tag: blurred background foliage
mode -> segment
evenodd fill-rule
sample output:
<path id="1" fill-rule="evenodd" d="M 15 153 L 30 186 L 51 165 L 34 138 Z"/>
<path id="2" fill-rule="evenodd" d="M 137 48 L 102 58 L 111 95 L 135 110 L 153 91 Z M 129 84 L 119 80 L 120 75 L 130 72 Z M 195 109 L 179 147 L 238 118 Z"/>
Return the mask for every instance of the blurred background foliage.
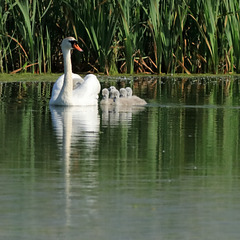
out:
<path id="1" fill-rule="evenodd" d="M 99 72 L 107 74 L 127 73 L 225 73 L 240 72 L 240 22 L 239 18 L 240 0 L 173 0 L 90 0 L 86 1 L 70 0 L 0 0 L 0 72 L 4 73 L 26 71 L 34 73 L 61 72 L 63 69 L 60 43 L 65 36 L 74 36 L 79 42 L 84 51 L 82 54 L 78 53 L 73 54 L 74 65 L 72 69 L 76 72 Z"/>

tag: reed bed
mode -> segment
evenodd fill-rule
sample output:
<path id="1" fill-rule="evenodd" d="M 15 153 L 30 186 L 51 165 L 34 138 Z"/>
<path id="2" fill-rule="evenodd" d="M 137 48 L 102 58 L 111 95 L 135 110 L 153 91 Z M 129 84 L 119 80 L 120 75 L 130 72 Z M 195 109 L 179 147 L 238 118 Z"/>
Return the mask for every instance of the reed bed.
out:
<path id="1" fill-rule="evenodd" d="M 83 54 L 73 53 L 74 70 L 78 72 L 100 72 L 108 74 L 125 73 L 214 73 L 225 73 L 240 72 L 240 0 L 173 0 L 90 0 L 86 1 L 70 0 L 20 0 L 0 0 L 0 72 L 4 73 L 26 71 L 36 73 L 58 72 L 62 70 L 62 60 L 60 44 L 64 37 L 72 35 L 78 40 L 80 45 L 84 50 Z"/>

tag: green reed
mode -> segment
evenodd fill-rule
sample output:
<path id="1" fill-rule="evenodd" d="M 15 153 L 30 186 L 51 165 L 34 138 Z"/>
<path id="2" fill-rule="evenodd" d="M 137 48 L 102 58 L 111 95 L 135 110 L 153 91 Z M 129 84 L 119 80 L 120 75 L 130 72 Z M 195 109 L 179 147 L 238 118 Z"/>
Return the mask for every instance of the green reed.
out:
<path id="1" fill-rule="evenodd" d="M 232 72 L 235 64 L 236 70 L 236 72 L 240 73 L 240 47 L 239 43 L 240 37 L 240 23 L 239 18 L 240 10 L 239 1 L 235 0 L 236 1 L 232 1 L 228 0 L 230 1 L 224 1 L 225 13 L 224 17 L 225 21 L 225 31 L 226 37 L 229 43 L 228 55 L 226 57 L 230 66 L 229 67 Z"/>
<path id="2" fill-rule="evenodd" d="M 86 71 L 103 72 L 108 74 L 125 72 L 130 73 L 136 72 L 161 73 L 197 73 L 240 72 L 240 23 L 239 12 L 240 0 L 195 0 L 173 0 L 91 0 L 87 1 L 67 0 L 56 1 L 52 0 L 41 1 L 33 0 L 0 0 L 0 72 L 13 72 L 26 71 L 44 73 L 54 71 L 62 71 L 62 59 L 60 45 L 62 38 L 71 35 L 77 38 L 85 53 L 80 54 L 74 54 L 72 59 L 75 63 L 74 70 L 82 72 Z"/>
<path id="3" fill-rule="evenodd" d="M 100 71 L 108 73 L 111 68 L 114 68 L 114 62 L 111 61 L 113 52 L 113 48 L 114 36 L 116 32 L 116 27 L 118 22 L 118 18 L 116 10 L 116 6 L 114 6 L 114 2 L 105 3 L 107 1 L 99 1 L 91 0 L 83 3 L 82 8 L 77 8 L 75 11 L 75 16 L 77 25 L 76 30 L 77 34 L 85 45 L 84 47 L 88 51 L 87 61 L 91 65 L 96 65 Z M 75 3 L 78 4 L 78 1 Z M 90 59 L 94 59 L 93 61 Z"/>

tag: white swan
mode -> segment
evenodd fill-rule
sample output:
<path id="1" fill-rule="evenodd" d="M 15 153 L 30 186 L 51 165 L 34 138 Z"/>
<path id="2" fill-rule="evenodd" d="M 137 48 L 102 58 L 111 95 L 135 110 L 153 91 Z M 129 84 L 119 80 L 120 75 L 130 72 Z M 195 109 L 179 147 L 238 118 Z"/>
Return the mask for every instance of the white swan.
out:
<path id="1" fill-rule="evenodd" d="M 62 42 L 61 47 L 63 55 L 64 61 L 64 74 L 58 78 L 53 87 L 52 91 L 52 95 L 50 101 L 50 105 L 57 105 L 68 106 L 73 105 L 78 106 L 97 105 L 98 101 L 98 95 L 100 91 L 100 84 L 98 80 L 95 75 L 91 74 L 86 75 L 83 80 L 79 75 L 72 73 L 71 54 L 71 49 L 76 49 L 81 52 L 82 50 L 78 45 L 76 39 L 72 37 L 66 37 Z"/>

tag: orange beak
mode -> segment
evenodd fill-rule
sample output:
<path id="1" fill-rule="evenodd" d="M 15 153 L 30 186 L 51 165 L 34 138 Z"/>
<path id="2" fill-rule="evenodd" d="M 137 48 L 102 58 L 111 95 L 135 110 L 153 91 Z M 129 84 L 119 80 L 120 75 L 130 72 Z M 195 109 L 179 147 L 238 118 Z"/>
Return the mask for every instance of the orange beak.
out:
<path id="1" fill-rule="evenodd" d="M 73 47 L 73 48 L 81 52 L 83 52 L 83 51 L 76 42 L 75 44 L 74 42 Z"/>

